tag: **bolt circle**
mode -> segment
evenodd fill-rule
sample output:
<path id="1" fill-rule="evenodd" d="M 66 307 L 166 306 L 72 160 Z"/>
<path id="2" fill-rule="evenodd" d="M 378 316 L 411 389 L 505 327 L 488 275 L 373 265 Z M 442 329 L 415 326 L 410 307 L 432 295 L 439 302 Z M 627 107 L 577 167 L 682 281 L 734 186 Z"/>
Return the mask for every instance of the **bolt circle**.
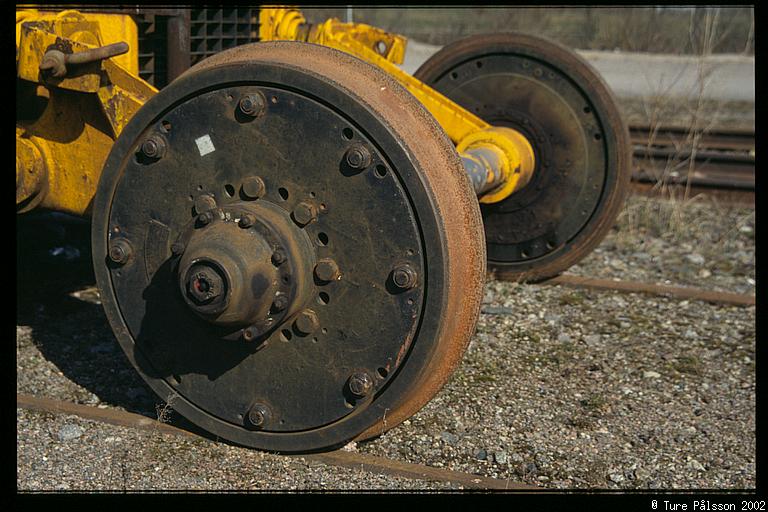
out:
<path id="1" fill-rule="evenodd" d="M 345 155 L 345 160 L 348 166 L 353 169 L 363 169 L 369 166 L 372 162 L 372 158 L 369 150 L 365 146 L 359 145 L 354 145 L 348 149 Z"/>
<path id="2" fill-rule="evenodd" d="M 351 375 L 348 381 L 348 387 L 350 392 L 355 396 L 359 398 L 367 396 L 373 388 L 373 381 L 367 372 L 358 372 Z"/>
<path id="3" fill-rule="evenodd" d="M 163 157 L 165 153 L 166 147 L 165 140 L 159 135 L 155 134 L 150 136 L 141 144 L 141 152 L 145 157 L 153 159 L 159 159 Z"/>
<path id="4" fill-rule="evenodd" d="M 416 285 L 417 279 L 417 273 L 410 265 L 404 264 L 395 268 L 392 273 L 392 279 L 395 286 L 400 289 L 405 290 L 412 288 Z"/>
<path id="5" fill-rule="evenodd" d="M 242 192 L 244 196 L 248 199 L 257 199 L 263 196 L 265 192 L 265 186 L 264 182 L 260 177 L 256 176 L 251 176 L 244 179 L 242 185 Z"/>
<path id="6" fill-rule="evenodd" d="M 319 321 L 315 312 L 309 309 L 306 309 L 298 314 L 295 321 L 295 328 L 301 333 L 305 335 L 311 334 L 319 328 Z"/>
<path id="7" fill-rule="evenodd" d="M 339 267 L 333 259 L 326 258 L 318 261 L 317 265 L 315 267 L 315 274 L 318 279 L 322 281 L 328 282 L 336 280 L 340 275 Z"/>
<path id="8" fill-rule="evenodd" d="M 262 113 L 265 106 L 265 102 L 263 96 L 260 94 L 248 94 L 240 99 L 238 106 L 241 113 L 250 117 L 256 117 Z"/>
<path id="9" fill-rule="evenodd" d="M 130 244 L 127 240 L 121 238 L 110 242 L 108 254 L 111 261 L 121 265 L 125 264 L 129 259 L 132 253 L 132 248 Z"/>

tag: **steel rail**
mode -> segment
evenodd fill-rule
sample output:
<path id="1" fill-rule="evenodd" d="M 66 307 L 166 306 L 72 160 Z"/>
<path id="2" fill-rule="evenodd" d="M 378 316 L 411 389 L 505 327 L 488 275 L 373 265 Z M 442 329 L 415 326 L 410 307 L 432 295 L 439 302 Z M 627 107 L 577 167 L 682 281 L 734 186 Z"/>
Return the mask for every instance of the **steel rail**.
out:
<path id="1" fill-rule="evenodd" d="M 569 274 L 562 274 L 542 282 L 539 284 L 554 285 L 559 285 L 568 287 L 615 291 L 629 293 L 642 293 L 684 299 L 699 300 L 712 303 L 740 306 L 755 306 L 755 295 L 714 291 L 697 288 L 665 285 L 627 281 L 618 281 L 585 277 Z"/>
<path id="2" fill-rule="evenodd" d="M 524 483 L 499 479 L 410 463 L 354 452 L 338 450 L 330 452 L 294 455 L 289 456 L 321 462 L 327 465 L 366 471 L 370 473 L 381 474 L 411 479 L 451 483 L 474 489 L 530 491 L 540 491 L 545 489 Z M 196 439 L 213 440 L 190 431 L 142 415 L 114 409 L 101 409 L 91 406 L 25 394 L 17 393 L 17 408 L 33 411 L 73 415 L 85 419 L 113 425 L 134 428 L 140 430 Z"/>

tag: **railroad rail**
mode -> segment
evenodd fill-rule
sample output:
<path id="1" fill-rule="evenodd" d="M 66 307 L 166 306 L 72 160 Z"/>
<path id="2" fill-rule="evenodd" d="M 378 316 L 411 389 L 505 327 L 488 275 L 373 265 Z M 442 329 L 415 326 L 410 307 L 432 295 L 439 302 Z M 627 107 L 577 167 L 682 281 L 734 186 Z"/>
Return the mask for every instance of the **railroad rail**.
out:
<path id="1" fill-rule="evenodd" d="M 693 186 L 731 190 L 755 190 L 755 138 L 754 131 L 742 130 L 720 130 L 695 134 L 695 138 L 688 130 L 675 127 L 654 129 L 649 127 L 633 126 L 630 130 L 630 137 L 633 148 L 633 181 L 645 183 L 653 183 L 661 181 L 671 184 L 688 184 Z"/>
<path id="2" fill-rule="evenodd" d="M 473 489 L 520 491 L 540 491 L 542 488 L 519 482 L 499 479 L 399 461 L 341 449 L 329 452 L 297 455 L 290 456 L 321 462 L 327 465 L 366 471 L 370 473 L 387 475 L 419 480 L 450 483 Z M 212 441 L 213 439 L 188 430 L 141 415 L 115 409 L 105 409 L 64 401 L 21 393 L 17 393 L 17 407 L 25 410 L 59 414 L 73 415 L 83 419 L 156 433 Z"/>

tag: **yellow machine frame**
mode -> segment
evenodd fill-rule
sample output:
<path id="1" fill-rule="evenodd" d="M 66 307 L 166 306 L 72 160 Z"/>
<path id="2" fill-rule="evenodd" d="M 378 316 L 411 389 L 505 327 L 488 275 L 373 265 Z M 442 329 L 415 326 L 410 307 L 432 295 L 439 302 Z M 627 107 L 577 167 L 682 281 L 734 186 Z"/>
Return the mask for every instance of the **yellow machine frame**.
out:
<path id="1" fill-rule="evenodd" d="M 115 14 L 85 14 L 75 11 L 49 12 L 42 10 L 21 10 L 16 13 L 17 74 L 34 96 L 47 99 L 47 107 L 37 119 L 16 121 L 17 161 L 17 212 L 26 211 L 38 206 L 79 215 L 87 215 L 105 161 L 114 141 L 138 109 L 158 91 L 138 76 L 138 29 L 130 16 Z M 306 41 L 338 49 L 378 66 L 405 86 L 432 114 L 454 143 L 459 154 L 479 166 L 491 188 L 478 199 L 485 204 L 501 201 L 529 182 L 534 168 L 533 150 L 527 139 L 514 129 L 492 126 L 399 68 L 403 60 L 407 42 L 405 38 L 365 24 L 344 23 L 334 18 L 312 26 L 298 9 L 268 7 L 260 10 L 260 37 L 261 41 L 284 40 Z M 43 73 L 41 65 L 52 48 L 69 55 L 101 48 L 115 42 L 127 42 L 128 53 L 81 64 L 60 78 Z"/>

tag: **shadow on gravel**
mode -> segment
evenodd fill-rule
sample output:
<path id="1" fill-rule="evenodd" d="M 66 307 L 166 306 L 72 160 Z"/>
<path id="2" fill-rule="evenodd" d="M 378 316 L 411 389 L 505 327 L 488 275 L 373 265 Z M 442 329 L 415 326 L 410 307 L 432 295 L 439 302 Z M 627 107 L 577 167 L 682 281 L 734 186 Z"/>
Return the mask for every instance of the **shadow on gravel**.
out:
<path id="1" fill-rule="evenodd" d="M 201 434 L 202 432 L 177 414 L 170 416 L 170 410 L 163 408 L 164 404 L 144 382 L 126 358 L 111 330 L 94 288 L 95 284 L 90 247 L 90 222 L 79 218 L 48 212 L 35 212 L 18 216 L 16 221 L 17 241 L 17 267 L 16 271 L 17 291 L 17 325 L 30 326 L 32 342 L 46 360 L 55 365 L 65 378 L 80 386 L 97 397 L 99 402 L 115 406 Z M 80 392 L 51 389 L 48 398 L 72 400 L 88 404 L 95 402 L 92 396 Z M 52 388 L 58 384 L 50 383 Z"/>

